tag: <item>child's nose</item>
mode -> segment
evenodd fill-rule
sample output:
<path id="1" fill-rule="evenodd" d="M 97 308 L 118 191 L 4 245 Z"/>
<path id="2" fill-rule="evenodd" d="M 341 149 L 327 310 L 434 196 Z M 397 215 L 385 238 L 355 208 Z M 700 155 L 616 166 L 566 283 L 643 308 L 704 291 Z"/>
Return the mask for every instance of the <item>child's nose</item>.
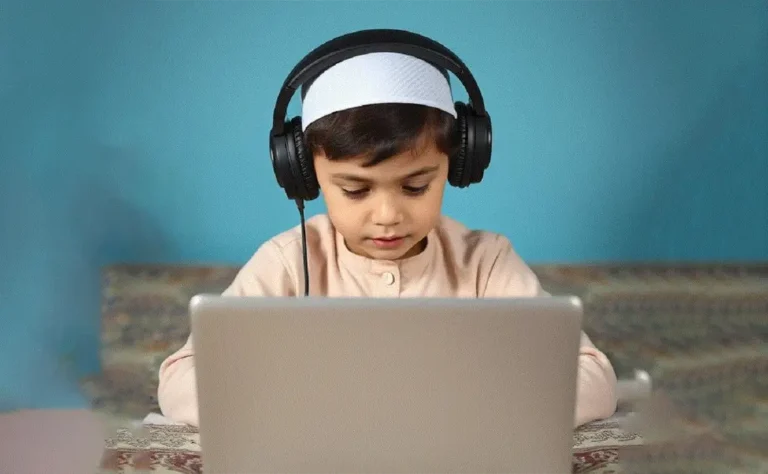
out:
<path id="1" fill-rule="evenodd" d="M 377 203 L 373 214 L 374 218 L 374 224 L 382 226 L 391 226 L 399 224 L 402 220 L 402 216 L 401 207 L 397 199 L 385 193 L 381 197 Z"/>

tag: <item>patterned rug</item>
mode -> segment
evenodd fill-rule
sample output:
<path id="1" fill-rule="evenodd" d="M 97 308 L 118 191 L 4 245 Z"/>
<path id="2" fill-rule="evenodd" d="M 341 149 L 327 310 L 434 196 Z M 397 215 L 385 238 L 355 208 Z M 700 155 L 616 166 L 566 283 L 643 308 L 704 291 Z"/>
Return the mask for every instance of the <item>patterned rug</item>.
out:
<path id="1" fill-rule="evenodd" d="M 645 416 L 642 446 L 606 446 L 578 451 L 574 472 L 687 472 L 768 472 L 768 341 L 768 263 L 744 265 L 558 265 L 533 267 L 547 290 L 554 294 L 573 294 L 582 298 L 585 308 L 584 329 L 613 362 L 620 378 L 631 378 L 635 369 L 645 369 L 652 376 L 655 398 L 664 408 L 651 404 L 638 408 Z M 183 344 L 189 332 L 187 305 L 194 293 L 219 293 L 232 281 L 238 269 L 230 267 L 155 266 L 115 266 L 105 269 L 103 282 L 102 375 L 83 381 L 83 387 L 96 409 L 118 420 L 139 420 L 151 412 L 159 412 L 156 397 L 158 365 L 168 354 Z M 141 460 L 150 463 L 200 462 L 188 450 L 151 451 L 158 460 Z M 116 440 L 115 462 L 135 462 L 128 440 Z M 156 438 L 171 439 L 164 428 L 154 428 Z M 178 441 L 191 439 L 177 434 Z"/>
<path id="2" fill-rule="evenodd" d="M 160 425 L 148 424 L 142 430 L 118 429 L 115 436 L 107 439 L 105 452 L 101 464 L 101 474 L 110 474 L 118 472 L 127 473 L 145 471 L 199 474 L 204 471 L 200 453 L 199 434 L 196 428 L 182 425 Z M 577 431 L 574 438 L 573 473 L 605 473 L 614 472 L 618 468 L 619 450 L 638 446 L 642 441 L 638 435 L 625 432 L 618 421 L 606 421 L 587 426 Z"/>

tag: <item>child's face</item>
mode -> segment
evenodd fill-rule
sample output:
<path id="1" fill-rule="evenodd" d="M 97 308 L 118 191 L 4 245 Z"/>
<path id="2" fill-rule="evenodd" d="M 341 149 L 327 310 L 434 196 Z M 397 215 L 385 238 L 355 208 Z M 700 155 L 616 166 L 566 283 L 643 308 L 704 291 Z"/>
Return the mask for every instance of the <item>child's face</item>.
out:
<path id="1" fill-rule="evenodd" d="M 409 151 L 392 157 L 374 166 L 364 168 L 365 156 L 336 161 L 328 160 L 323 153 L 315 153 L 314 160 L 316 173 L 332 223 L 343 237 L 349 250 L 359 255 L 381 260 L 395 260 L 412 256 L 422 251 L 422 241 L 438 222 L 448 170 L 448 157 L 430 144 L 415 151 Z"/>

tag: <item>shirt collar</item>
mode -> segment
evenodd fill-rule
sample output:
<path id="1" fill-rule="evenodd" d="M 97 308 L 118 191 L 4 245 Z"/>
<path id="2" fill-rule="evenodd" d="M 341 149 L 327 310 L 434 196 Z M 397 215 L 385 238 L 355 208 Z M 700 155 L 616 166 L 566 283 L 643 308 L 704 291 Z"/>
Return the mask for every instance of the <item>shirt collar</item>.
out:
<path id="1" fill-rule="evenodd" d="M 379 260 L 359 255 L 349 250 L 342 235 L 337 231 L 335 231 L 336 241 L 336 250 L 340 264 L 356 271 L 378 274 L 394 267 L 397 267 L 402 277 L 406 279 L 411 276 L 421 275 L 434 259 L 438 245 L 437 232 L 433 229 L 428 234 L 426 238 L 427 242 L 425 248 L 418 254 L 404 259 L 396 260 Z"/>

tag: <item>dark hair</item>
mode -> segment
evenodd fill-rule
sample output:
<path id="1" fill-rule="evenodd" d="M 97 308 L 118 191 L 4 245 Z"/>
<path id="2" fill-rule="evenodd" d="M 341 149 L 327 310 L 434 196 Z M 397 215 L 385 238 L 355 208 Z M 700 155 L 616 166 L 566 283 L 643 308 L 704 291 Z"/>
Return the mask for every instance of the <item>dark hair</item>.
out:
<path id="1" fill-rule="evenodd" d="M 308 126 L 305 132 L 305 140 L 308 150 L 312 153 L 322 151 L 330 160 L 339 160 L 356 156 L 368 156 L 365 166 L 372 166 L 400 153 L 433 143 L 439 151 L 451 156 L 458 145 L 456 137 L 454 117 L 440 109 L 416 104 L 388 103 L 362 106 L 332 113 L 319 119 Z"/>

